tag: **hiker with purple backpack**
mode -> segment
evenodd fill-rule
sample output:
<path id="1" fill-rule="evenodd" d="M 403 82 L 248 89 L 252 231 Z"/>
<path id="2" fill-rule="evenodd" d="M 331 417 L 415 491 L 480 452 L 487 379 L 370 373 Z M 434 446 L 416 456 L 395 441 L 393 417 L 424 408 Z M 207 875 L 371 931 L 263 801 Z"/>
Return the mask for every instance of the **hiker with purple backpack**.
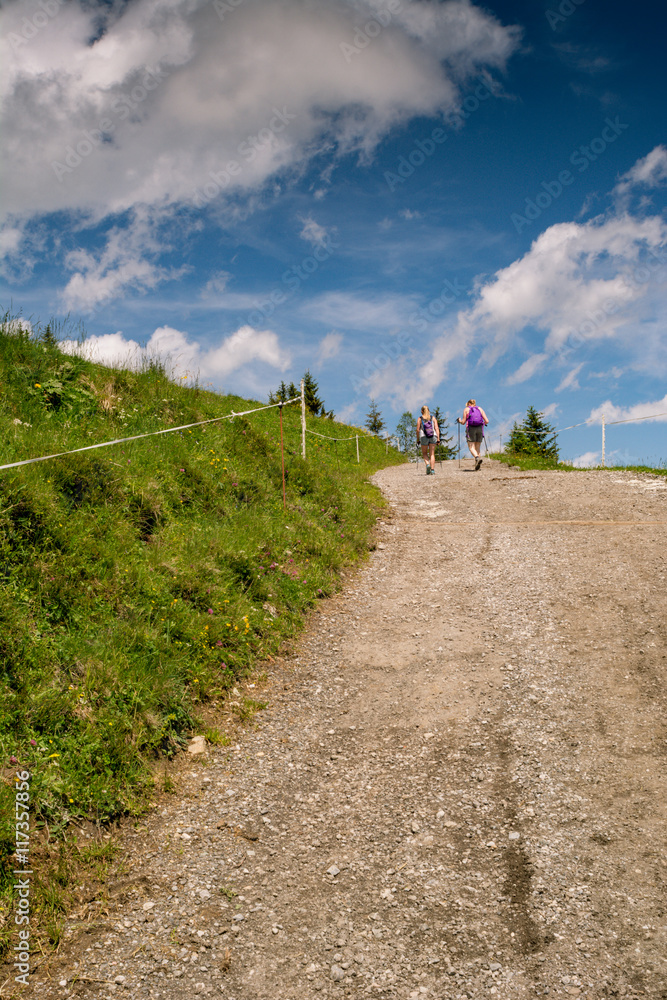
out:
<path id="1" fill-rule="evenodd" d="M 470 452 L 475 460 L 475 471 L 479 470 L 482 464 L 481 447 L 484 436 L 484 428 L 489 422 L 484 410 L 476 405 L 476 399 L 469 399 L 462 416 L 456 420 L 461 424 L 466 424 L 466 436 Z"/>
<path id="2" fill-rule="evenodd" d="M 416 431 L 417 435 L 417 444 L 421 445 L 422 455 L 426 468 L 426 475 L 435 475 L 435 448 L 440 439 L 440 432 L 437 420 L 430 413 L 429 407 L 425 405 L 421 409 L 421 414 L 418 419 Z"/>

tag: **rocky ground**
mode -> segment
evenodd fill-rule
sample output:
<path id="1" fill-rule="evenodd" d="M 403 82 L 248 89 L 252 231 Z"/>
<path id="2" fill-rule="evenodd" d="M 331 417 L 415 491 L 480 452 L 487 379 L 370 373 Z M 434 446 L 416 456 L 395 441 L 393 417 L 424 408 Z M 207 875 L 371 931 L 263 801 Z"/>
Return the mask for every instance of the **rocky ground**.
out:
<path id="1" fill-rule="evenodd" d="M 144 831 L 123 833 L 130 866 L 109 888 L 108 898 L 73 914 L 56 959 L 39 967 L 23 994 L 43 998 L 127 996 L 141 1000 L 221 996 L 233 1000 L 300 1000 L 353 997 L 408 998 L 667 997 L 666 678 L 667 480 L 615 472 L 521 473 L 487 461 L 476 475 L 468 462 L 444 464 L 434 478 L 413 465 L 386 469 L 375 477 L 392 510 L 378 526 L 378 547 L 341 595 L 320 605 L 293 655 L 274 665 L 260 695 L 269 705 L 232 745 L 186 759 L 178 794 L 149 817 Z"/>

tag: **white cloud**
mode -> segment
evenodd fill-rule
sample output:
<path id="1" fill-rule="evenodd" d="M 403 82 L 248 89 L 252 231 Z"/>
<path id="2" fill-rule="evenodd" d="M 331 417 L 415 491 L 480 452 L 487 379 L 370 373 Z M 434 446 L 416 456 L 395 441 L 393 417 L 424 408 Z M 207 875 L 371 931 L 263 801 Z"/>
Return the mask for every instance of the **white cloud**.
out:
<path id="1" fill-rule="evenodd" d="M 579 389 L 580 387 L 577 377 L 584 366 L 583 362 L 577 365 L 568 372 L 563 378 L 555 390 L 556 392 L 560 392 L 566 389 Z"/>
<path id="2" fill-rule="evenodd" d="M 23 238 L 23 227 L 12 225 L 4 225 L 0 230 L 0 257 L 10 256 L 17 252 Z"/>
<path id="3" fill-rule="evenodd" d="M 202 297 L 206 297 L 212 295 L 219 295 L 224 293 L 232 276 L 230 272 L 222 270 L 213 275 L 207 282 L 202 292 Z"/>
<path id="4" fill-rule="evenodd" d="M 104 365 L 128 368 L 133 368 L 141 363 L 142 350 L 139 344 L 135 341 L 124 337 L 121 330 L 113 334 L 92 335 L 86 338 L 82 343 L 72 340 L 64 340 L 59 343 L 59 347 L 64 353 L 79 354 L 91 360 Z"/>
<path id="5" fill-rule="evenodd" d="M 558 411 L 560 407 L 557 402 L 553 402 L 540 410 L 543 416 L 548 419 L 550 417 L 554 416 Z"/>
<path id="6" fill-rule="evenodd" d="M 577 456 L 572 461 L 572 465 L 583 468 L 597 466 L 599 463 L 601 456 L 601 451 L 590 451 Z"/>
<path id="7" fill-rule="evenodd" d="M 476 301 L 471 308 L 458 314 L 458 333 L 464 337 L 474 328 L 478 337 L 486 336 L 490 345 L 488 356 L 492 362 L 512 345 L 519 334 L 528 328 L 545 334 L 543 353 L 550 355 L 585 342 L 614 336 L 623 328 L 632 329 L 643 317 L 641 304 L 649 286 L 646 275 L 640 282 L 635 275 L 644 269 L 648 278 L 663 268 L 667 259 L 662 248 L 667 240 L 667 224 L 658 216 L 639 219 L 627 214 L 601 217 L 582 224 L 571 222 L 554 225 L 539 235 L 525 255 L 497 273 L 478 288 Z M 662 313 L 662 298 L 652 304 Z"/>
<path id="8" fill-rule="evenodd" d="M 321 341 L 316 364 L 320 365 L 325 361 L 331 359 L 339 354 L 343 341 L 343 335 L 335 331 L 330 331 Z"/>
<path id="9" fill-rule="evenodd" d="M 542 369 L 549 356 L 548 354 L 541 353 L 537 353 L 525 360 L 515 372 L 506 379 L 506 385 L 514 385 L 526 381 Z"/>
<path id="10" fill-rule="evenodd" d="M 655 416 L 656 422 L 667 422 L 667 394 L 661 400 L 641 403 L 628 407 L 618 406 L 607 400 L 591 411 L 588 422 L 597 424 L 601 423 L 603 414 L 607 423 L 612 423 L 616 421 L 636 420 L 639 422 L 640 418 L 647 418 Z"/>
<path id="11" fill-rule="evenodd" d="M 399 405 L 412 405 L 429 398 L 445 377 L 450 366 L 474 351 L 489 367 L 520 341 L 528 340 L 534 352 L 507 381 L 511 385 L 525 381 L 551 361 L 560 362 L 591 342 L 614 339 L 634 354 L 633 367 L 650 367 L 653 374 L 667 363 L 663 332 L 667 314 L 663 285 L 667 270 L 667 223 L 659 216 L 637 217 L 623 210 L 582 223 L 570 222 L 553 225 L 538 236 L 524 256 L 477 284 L 473 304 L 459 312 L 430 343 L 428 363 L 417 368 L 414 358 L 404 358 L 373 374 L 370 390 L 378 396 L 387 394 Z M 391 320 L 405 326 L 409 298 L 370 302 L 354 295 L 330 294 L 318 300 L 317 306 L 323 308 L 328 322 L 344 328 L 371 329 Z M 558 388 L 575 387 L 577 367 L 574 374 L 565 377 Z M 636 351 L 638 330 L 641 326 L 641 352 Z"/>
<path id="12" fill-rule="evenodd" d="M 156 227 L 148 212 L 137 211 L 126 228 L 114 227 L 106 234 L 106 244 L 100 252 L 81 249 L 72 250 L 65 255 L 63 263 L 67 269 L 74 272 L 60 296 L 66 309 L 87 312 L 131 289 L 152 289 L 165 280 L 171 279 L 184 273 L 185 269 L 176 270 L 159 266 L 152 259 L 165 249 L 165 244 L 159 239 Z"/>
<path id="13" fill-rule="evenodd" d="M 47 28 L 17 47 L 24 19 L 35 11 L 28 0 L 17 0 L 0 10 L 0 91 L 4 112 L 2 157 L 4 203 L 19 215 L 61 210 L 88 211 L 98 218 L 143 204 L 164 207 L 184 203 L 206 204 L 220 195 L 258 190 L 271 175 L 286 168 L 301 168 L 325 149 L 371 156 L 378 142 L 393 127 L 417 115 L 443 115 L 456 110 L 466 78 L 492 67 L 502 69 L 518 45 L 518 33 L 467 0 L 404 0 L 398 16 L 349 62 L 340 48 L 373 13 L 373 5 L 332 0 L 246 1 L 221 18 L 208 0 L 141 0 L 115 8 L 104 32 L 93 42 L 104 6 L 65 4 Z"/>
<path id="14" fill-rule="evenodd" d="M 415 301 L 407 296 L 393 295 L 379 295 L 372 297 L 365 297 L 356 293 L 338 292 L 330 292 L 313 298 L 303 305 L 301 312 L 305 317 L 348 330 L 375 332 L 386 332 L 397 329 L 407 323 L 409 314 L 415 307 Z"/>
<path id="15" fill-rule="evenodd" d="M 216 346 L 204 348 L 198 341 L 189 339 L 188 334 L 167 325 L 155 329 L 144 348 L 133 340 L 124 338 L 122 332 L 89 337 L 81 344 L 74 341 L 63 341 L 60 346 L 67 353 L 78 353 L 104 364 L 133 368 L 142 364 L 147 359 L 159 357 L 172 371 L 199 376 L 204 379 L 229 380 L 233 374 L 237 392 L 241 388 L 264 391 L 269 385 L 267 368 L 285 371 L 291 362 L 291 355 L 281 347 L 278 336 L 272 330 L 257 330 L 249 326 L 243 326 L 225 338 Z"/>
<path id="16" fill-rule="evenodd" d="M 311 216 L 302 219 L 303 226 L 299 234 L 301 238 L 315 246 L 324 246 L 329 239 L 329 235 L 326 229 L 315 221 Z"/>
<path id="17" fill-rule="evenodd" d="M 336 413 L 336 420 L 344 424 L 350 424 L 353 420 L 357 418 L 358 410 L 358 405 L 356 402 L 352 402 Z"/>
<path id="18" fill-rule="evenodd" d="M 262 363 L 282 371 L 287 370 L 291 359 L 289 353 L 281 349 L 277 335 L 271 330 L 258 331 L 246 325 L 224 340 L 222 344 L 202 355 L 201 366 L 203 370 L 225 377 L 246 365 Z"/>
<path id="19" fill-rule="evenodd" d="M 623 198 L 627 195 L 632 188 L 639 187 L 655 188 L 667 182 L 667 147 L 663 145 L 658 145 L 645 157 L 638 160 L 629 171 L 622 175 L 614 190 L 614 194 Z"/>

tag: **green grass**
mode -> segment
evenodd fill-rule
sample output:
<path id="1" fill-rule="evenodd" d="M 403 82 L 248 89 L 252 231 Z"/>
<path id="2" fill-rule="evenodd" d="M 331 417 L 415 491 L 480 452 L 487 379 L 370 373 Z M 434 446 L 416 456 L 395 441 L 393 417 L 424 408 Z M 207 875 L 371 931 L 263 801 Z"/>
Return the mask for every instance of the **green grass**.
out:
<path id="1" fill-rule="evenodd" d="M 138 815 L 150 805 L 156 760 L 177 754 L 191 734 L 207 730 L 199 714 L 205 702 L 220 703 L 234 683 L 299 631 L 310 608 L 339 588 L 340 570 L 364 557 L 383 501 L 367 479 L 377 469 L 404 459 L 381 441 L 360 431 L 361 464 L 357 466 L 355 442 L 334 444 L 309 435 L 307 460 L 301 458 L 299 406 L 283 409 L 287 508 L 283 509 L 279 416 L 275 410 L 0 472 L 0 753 L 6 776 L 0 787 L 0 886 L 9 886 L 13 846 L 13 768 L 31 770 L 31 819 L 54 838 L 66 838 L 73 819 L 105 824 L 123 815 Z M 0 326 L 0 464 L 220 416 L 263 404 L 204 390 L 196 381 L 174 382 L 158 360 L 137 371 L 114 370 L 62 354 L 57 347 L 18 330 L 7 318 Z M 354 435 L 357 429 L 309 416 L 308 428 L 339 437 Z M 55 936 L 60 903 L 43 898 Z M 238 715 L 249 720 L 261 705 L 242 702 Z"/>
<path id="2" fill-rule="evenodd" d="M 655 468 L 647 465 L 602 466 L 588 467 L 577 467 L 567 462 L 557 462 L 536 456 L 530 456 L 520 455 L 505 452 L 501 453 L 489 453 L 488 457 L 509 465 L 515 465 L 523 471 L 528 470 L 551 470 L 580 472 L 594 469 L 608 471 L 628 471 L 658 475 L 667 476 L 667 470 L 664 466 Z"/>

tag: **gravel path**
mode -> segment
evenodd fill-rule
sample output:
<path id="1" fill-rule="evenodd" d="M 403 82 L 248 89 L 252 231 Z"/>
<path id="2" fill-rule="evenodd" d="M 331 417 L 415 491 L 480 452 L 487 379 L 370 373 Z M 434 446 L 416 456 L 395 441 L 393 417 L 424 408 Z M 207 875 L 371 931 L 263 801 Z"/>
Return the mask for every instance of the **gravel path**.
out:
<path id="1" fill-rule="evenodd" d="M 194 995 L 259 1000 L 359 997 L 398 998 L 667 997 L 666 694 L 667 480 L 627 472 L 520 473 L 487 461 L 478 474 L 449 462 L 432 478 L 414 466 L 391 467 L 374 477 L 391 503 L 391 514 L 378 524 L 377 549 L 340 596 L 321 604 L 292 656 L 274 666 L 260 696 L 270 703 L 232 747 L 214 748 L 182 764 L 180 790 L 147 819 L 148 831 L 122 835 L 132 861 L 126 875 L 111 884 L 107 903 L 88 905 L 72 918 L 56 961 L 39 969 L 22 996 L 188 1000 Z"/>

